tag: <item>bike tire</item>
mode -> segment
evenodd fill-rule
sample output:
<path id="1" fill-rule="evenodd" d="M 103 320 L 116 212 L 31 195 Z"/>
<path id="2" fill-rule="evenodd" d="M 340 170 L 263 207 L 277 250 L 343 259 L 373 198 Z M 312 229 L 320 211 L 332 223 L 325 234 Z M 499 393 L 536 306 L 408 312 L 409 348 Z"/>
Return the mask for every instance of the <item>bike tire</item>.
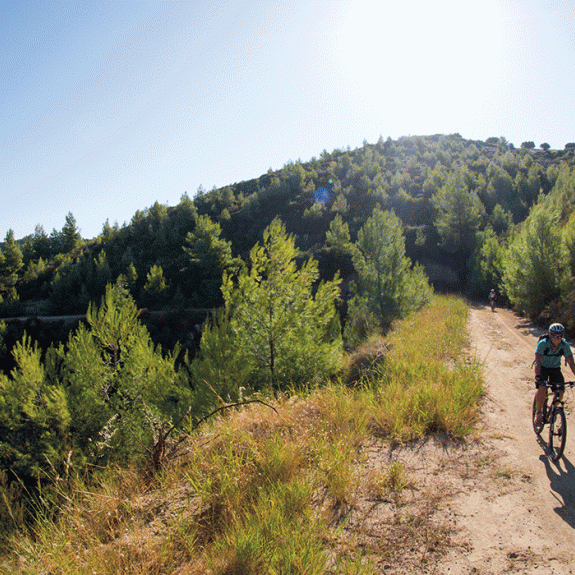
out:
<path id="1" fill-rule="evenodd" d="M 544 425 L 544 421 L 543 421 L 539 424 L 537 424 L 535 420 L 536 410 L 536 400 L 535 396 L 533 400 L 532 415 L 532 420 L 533 428 L 536 434 L 539 435 L 543 429 Z"/>
<path id="2" fill-rule="evenodd" d="M 551 420 L 549 423 L 549 456 L 552 461 L 556 461 L 560 459 L 563 454 L 566 443 L 567 427 L 565 414 L 562 407 L 559 407 L 552 411 Z"/>

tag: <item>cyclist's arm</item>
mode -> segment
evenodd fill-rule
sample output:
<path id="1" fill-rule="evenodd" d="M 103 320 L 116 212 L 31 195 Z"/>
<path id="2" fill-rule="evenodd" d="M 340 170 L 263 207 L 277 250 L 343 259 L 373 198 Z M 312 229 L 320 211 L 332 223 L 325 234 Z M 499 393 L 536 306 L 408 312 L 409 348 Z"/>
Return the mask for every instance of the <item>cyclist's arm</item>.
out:
<path id="1" fill-rule="evenodd" d="M 542 354 L 537 354 L 536 352 L 535 357 L 534 364 L 534 368 L 535 376 L 540 376 L 541 374 L 541 363 L 543 356 Z M 571 356 L 571 360 L 573 363 L 573 359 Z"/>
<path id="2" fill-rule="evenodd" d="M 566 364 L 569 366 L 574 375 L 575 375 L 575 363 L 572 355 L 570 356 L 566 356 L 565 359 Z"/>

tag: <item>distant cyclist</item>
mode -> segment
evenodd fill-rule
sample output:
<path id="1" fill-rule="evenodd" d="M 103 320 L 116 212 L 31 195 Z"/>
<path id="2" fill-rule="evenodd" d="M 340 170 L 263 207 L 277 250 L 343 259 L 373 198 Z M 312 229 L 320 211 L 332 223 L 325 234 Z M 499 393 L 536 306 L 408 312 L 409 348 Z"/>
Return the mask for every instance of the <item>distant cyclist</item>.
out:
<path id="1" fill-rule="evenodd" d="M 573 353 L 569 344 L 564 338 L 565 330 L 563 325 L 559 323 L 554 323 L 549 326 L 547 336 L 539 339 L 535 352 L 535 359 L 534 363 L 536 392 L 536 413 L 535 420 L 538 425 L 543 421 L 543 409 L 547 392 L 546 386 L 544 385 L 546 381 L 562 385 L 566 382 L 561 370 L 561 357 L 565 356 L 565 361 L 575 376 L 575 363 L 573 359 Z"/>
<path id="2" fill-rule="evenodd" d="M 495 303 L 497 298 L 497 294 L 495 289 L 491 289 L 491 290 L 489 293 L 488 298 L 492 311 L 493 311 L 495 307 Z"/>

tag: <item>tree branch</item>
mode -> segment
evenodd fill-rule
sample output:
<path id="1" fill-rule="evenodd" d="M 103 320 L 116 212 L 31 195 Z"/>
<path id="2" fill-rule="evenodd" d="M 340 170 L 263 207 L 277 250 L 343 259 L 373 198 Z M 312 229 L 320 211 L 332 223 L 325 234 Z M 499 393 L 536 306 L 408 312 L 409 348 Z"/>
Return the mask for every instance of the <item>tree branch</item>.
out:
<path id="1" fill-rule="evenodd" d="M 153 449 L 145 448 L 152 456 L 153 469 L 158 471 L 165 457 L 165 453 L 166 441 L 171 432 L 179 426 L 182 422 L 191 412 L 192 406 L 190 406 L 184 415 L 164 434 L 162 427 L 159 430 L 159 436 L 158 440 L 155 444 Z M 192 427 L 192 431 L 198 427 L 202 423 L 214 415 L 226 409 L 236 407 L 247 405 L 253 403 L 260 403 L 273 410 L 278 413 L 276 409 L 272 406 L 259 399 L 254 399 L 228 404 L 221 406 L 197 421 Z M 189 435 L 185 435 L 176 442 L 176 446 L 180 444 Z M 173 455 L 173 449 L 169 450 Z"/>

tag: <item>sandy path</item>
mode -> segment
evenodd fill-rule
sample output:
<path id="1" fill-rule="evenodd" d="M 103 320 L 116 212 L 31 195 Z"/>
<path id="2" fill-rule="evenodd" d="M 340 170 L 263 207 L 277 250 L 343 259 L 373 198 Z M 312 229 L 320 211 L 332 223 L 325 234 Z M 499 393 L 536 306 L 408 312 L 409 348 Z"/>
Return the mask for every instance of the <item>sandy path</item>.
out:
<path id="1" fill-rule="evenodd" d="M 489 461 L 488 470 L 477 475 L 473 488 L 462 490 L 452 498 L 449 506 L 462 542 L 462 547 L 451 551 L 436 567 L 436 573 L 465 574 L 494 574 L 513 573 L 562 575 L 575 573 L 575 419 L 569 412 L 569 406 L 575 406 L 575 395 L 571 390 L 566 393 L 569 432 L 564 458 L 555 465 L 545 456 L 545 446 L 534 434 L 530 421 L 534 389 L 532 365 L 537 337 L 542 331 L 507 310 L 498 309 L 494 314 L 488 307 L 476 306 L 470 310 L 469 325 L 472 345 L 479 361 L 483 363 L 488 395 L 483 408 L 484 429 L 481 435 L 481 451 Z M 574 379 L 568 367 L 563 369 L 567 380 Z M 547 441 L 547 426 L 541 436 Z"/>

